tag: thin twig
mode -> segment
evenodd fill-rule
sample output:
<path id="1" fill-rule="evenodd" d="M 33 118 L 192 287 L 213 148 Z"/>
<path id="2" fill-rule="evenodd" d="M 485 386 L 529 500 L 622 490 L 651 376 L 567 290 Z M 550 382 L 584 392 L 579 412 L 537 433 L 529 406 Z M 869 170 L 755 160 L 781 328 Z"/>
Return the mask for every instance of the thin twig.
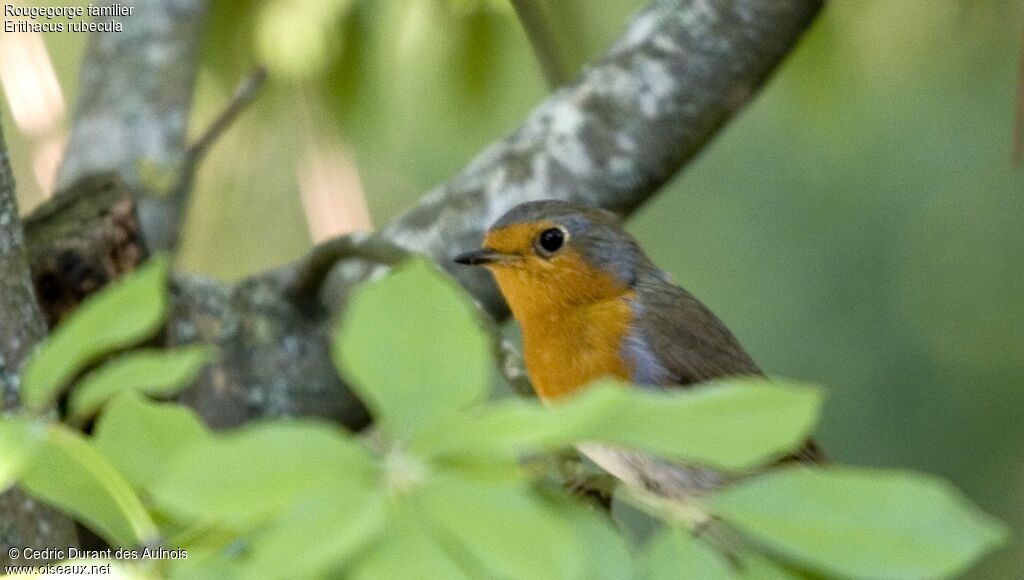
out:
<path id="1" fill-rule="evenodd" d="M 191 170 L 199 163 L 214 143 L 233 123 L 242 112 L 251 104 L 266 81 L 267 77 L 267 72 L 265 68 L 258 65 L 236 89 L 228 105 L 207 129 L 201 137 L 190 146 L 187 153 L 186 168 Z"/>
<path id="2" fill-rule="evenodd" d="M 181 216 L 185 215 L 189 199 L 189 193 L 199 166 L 214 144 L 254 100 L 267 78 L 267 71 L 261 66 L 257 66 L 236 89 L 228 105 L 209 126 L 199 139 L 190 145 L 185 152 L 185 157 L 169 195 L 153 201 L 155 204 L 173 207 L 173 211 L 162 213 L 160 219 L 171 220 L 173 215 L 173 226 L 168 228 L 164 240 L 158 243 L 158 247 L 173 248 L 177 246 Z"/>
<path id="3" fill-rule="evenodd" d="M 511 3 L 535 53 L 547 81 L 552 88 L 559 86 L 568 80 L 564 59 L 560 53 L 556 38 L 548 16 L 545 11 L 541 0 L 511 0 Z"/>
<path id="4" fill-rule="evenodd" d="M 301 260 L 281 273 L 283 294 L 295 303 L 300 305 L 313 301 L 324 280 L 339 261 L 347 259 L 358 259 L 381 265 L 392 266 L 409 256 L 408 252 L 376 235 L 354 234 L 330 239 L 316 246 Z"/>

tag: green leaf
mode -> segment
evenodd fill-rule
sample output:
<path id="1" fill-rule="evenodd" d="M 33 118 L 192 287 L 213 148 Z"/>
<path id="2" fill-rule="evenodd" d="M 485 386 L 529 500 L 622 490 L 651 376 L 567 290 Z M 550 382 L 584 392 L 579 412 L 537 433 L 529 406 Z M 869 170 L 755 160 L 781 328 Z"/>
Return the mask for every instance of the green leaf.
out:
<path id="1" fill-rule="evenodd" d="M 576 548 L 577 558 L 582 566 L 577 577 L 592 580 L 615 580 L 636 578 L 633 562 L 633 557 L 623 535 L 612 525 L 611 518 L 588 505 L 570 498 L 565 494 L 561 494 L 557 497 L 547 499 L 558 512 L 560 519 L 568 525 L 574 536 L 573 544 Z"/>
<path id="2" fill-rule="evenodd" d="M 22 400 L 27 408 L 38 411 L 50 405 L 75 376 L 98 358 L 136 343 L 150 336 L 159 329 L 166 315 L 168 302 L 166 287 L 169 265 L 167 257 L 154 257 L 136 271 L 116 281 L 84 302 L 65 319 L 34 353 L 25 368 L 22 386 Z"/>
<path id="3" fill-rule="evenodd" d="M 454 281 L 423 260 L 412 260 L 384 279 L 363 285 L 354 292 L 339 331 L 335 349 L 335 361 L 365 401 L 371 406 L 386 432 L 396 437 L 408 437 L 425 425 L 438 422 L 444 417 L 482 398 L 486 391 L 491 367 L 491 342 L 483 327 L 478 310 Z"/>
<path id="4" fill-rule="evenodd" d="M 333 425 L 310 420 L 277 420 L 250 427 L 188 447 L 178 455 L 151 490 L 159 505 L 171 513 L 194 520 L 217 521 L 232 525 L 246 526 L 287 509 L 302 496 L 327 487 L 354 492 L 371 485 L 375 469 L 371 455 L 362 445 Z"/>
<path id="5" fill-rule="evenodd" d="M 806 439 L 818 419 L 823 399 L 817 391 L 803 386 L 787 385 L 755 379 L 732 379 L 706 385 L 684 393 L 656 392 L 634 389 L 630 392 L 610 390 L 611 414 L 594 428 L 589 428 L 590 439 L 619 443 L 651 452 L 657 455 L 730 470 L 741 470 L 759 466 L 800 446 Z"/>
<path id="6" fill-rule="evenodd" d="M 39 446 L 45 439 L 46 428 L 44 424 L 13 416 L 0 416 L 0 492 L 4 491 L 17 480 L 26 465 L 31 462 Z"/>
<path id="7" fill-rule="evenodd" d="M 418 445 L 437 454 L 466 452 L 481 448 L 550 449 L 586 441 L 618 444 L 643 450 L 661 456 L 729 470 L 740 470 L 758 466 L 797 447 L 806 439 L 820 412 L 821 398 L 816 390 L 791 384 L 744 378 L 721 381 L 686 390 L 660 391 L 626 387 L 615 381 L 601 381 L 577 396 L 548 408 L 526 401 L 510 401 L 490 406 L 475 417 L 453 422 L 444 429 L 432 430 Z"/>
<path id="8" fill-rule="evenodd" d="M 420 578 L 453 580 L 470 579 L 470 575 L 454 560 L 446 549 L 440 545 L 438 536 L 406 502 L 395 500 L 389 505 L 388 518 L 389 524 L 380 543 L 366 555 L 355 563 L 345 576 L 354 580 L 366 580 Z"/>
<path id="9" fill-rule="evenodd" d="M 172 460 L 186 447 L 207 440 L 210 436 L 208 430 L 201 420 L 192 410 L 176 404 L 152 402 L 131 391 L 121 394 L 110 403 L 97 422 L 93 443 L 136 488 L 147 488 L 158 480 Z"/>
<path id="10" fill-rule="evenodd" d="M 128 483 L 111 465 L 102 454 L 77 433 L 59 425 L 52 425 L 47 431 L 46 438 L 22 476 L 19 483 L 27 493 L 76 517 L 114 546 L 129 546 L 153 542 L 157 535 L 157 529 L 143 505 Z"/>
<path id="11" fill-rule="evenodd" d="M 819 577 L 794 568 L 786 564 L 774 560 L 763 554 L 751 550 L 736 554 L 738 561 L 738 577 L 747 580 L 815 580 Z"/>
<path id="12" fill-rule="evenodd" d="M 259 6 L 259 18 L 257 23 L 255 49 L 259 58 L 277 78 L 305 79 L 321 73 L 330 62 L 335 44 L 334 36 L 340 27 L 341 20 L 352 5 L 353 0 L 271 0 Z"/>
<path id="13" fill-rule="evenodd" d="M 71 395 L 69 401 L 69 412 L 73 421 L 82 421 L 92 416 L 109 400 L 122 391 L 137 391 L 153 397 L 171 397 L 193 382 L 200 372 L 213 359 L 213 350 L 206 346 L 194 345 L 173 350 L 157 349 L 135 350 L 108 362 L 82 379 Z"/>
<path id="14" fill-rule="evenodd" d="M 583 565 L 566 524 L 543 502 L 531 494 L 525 484 L 480 482 L 452 476 L 436 476 L 416 491 L 416 502 L 433 524 L 467 548 L 498 577 L 513 578 L 575 578 Z"/>
<path id="15" fill-rule="evenodd" d="M 738 577 L 724 556 L 688 532 L 675 528 L 664 528 L 648 542 L 640 558 L 641 577 L 647 580 L 675 580 L 679 579 L 726 580 Z"/>
<path id="16" fill-rule="evenodd" d="M 243 575 L 242 566 L 237 560 L 225 557 L 226 548 L 211 550 L 204 546 L 200 547 L 188 546 L 188 559 L 171 560 L 167 562 L 169 570 L 166 574 L 158 577 L 168 580 L 246 580 L 251 577 Z M 139 580 L 149 580 L 149 576 Z"/>
<path id="17" fill-rule="evenodd" d="M 650 508 L 655 507 L 648 502 L 646 503 L 639 498 L 634 489 L 622 485 L 613 487 L 611 493 L 610 518 L 623 536 L 633 545 L 645 544 L 664 524 L 655 514 L 660 514 L 660 510 Z M 690 521 L 696 521 L 695 517 Z"/>
<path id="18" fill-rule="evenodd" d="M 251 555 L 243 567 L 243 578 L 273 578 L 318 577 L 344 564 L 378 538 L 385 528 L 385 506 L 383 493 L 367 487 L 358 489 L 341 490 L 333 488 L 304 499 L 289 510 L 265 532 L 254 539 L 248 551 Z"/>
<path id="19" fill-rule="evenodd" d="M 759 477 L 718 493 L 709 500 L 709 508 L 717 515 L 752 535 L 770 548 L 825 573 L 847 576 L 898 578 L 930 578 L 954 576 L 986 553 L 1006 541 L 1007 530 L 1004 525 L 978 510 L 950 485 L 936 478 L 910 473 L 847 468 L 812 469 L 792 468 Z"/>
<path id="20" fill-rule="evenodd" d="M 639 559 L 639 564 L 642 571 L 641 578 L 649 580 L 688 578 L 714 580 L 800 580 L 810 577 L 788 569 L 759 553 L 743 550 L 734 545 L 729 545 L 734 561 L 730 562 L 724 555 L 692 532 L 677 528 L 665 527 L 648 541 Z"/>

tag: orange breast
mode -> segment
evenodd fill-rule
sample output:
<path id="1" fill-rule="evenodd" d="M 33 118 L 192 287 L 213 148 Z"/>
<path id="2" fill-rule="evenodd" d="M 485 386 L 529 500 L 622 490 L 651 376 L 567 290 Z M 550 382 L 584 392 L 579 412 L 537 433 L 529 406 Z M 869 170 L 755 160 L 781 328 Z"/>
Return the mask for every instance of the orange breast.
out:
<path id="1" fill-rule="evenodd" d="M 537 312 L 519 320 L 523 333 L 524 357 L 532 383 L 540 399 L 554 399 L 573 392 L 594 380 L 608 375 L 629 380 L 630 372 L 621 356 L 621 344 L 629 329 L 632 317 L 629 301 L 632 297 L 631 292 L 612 298 L 578 307 Z"/>

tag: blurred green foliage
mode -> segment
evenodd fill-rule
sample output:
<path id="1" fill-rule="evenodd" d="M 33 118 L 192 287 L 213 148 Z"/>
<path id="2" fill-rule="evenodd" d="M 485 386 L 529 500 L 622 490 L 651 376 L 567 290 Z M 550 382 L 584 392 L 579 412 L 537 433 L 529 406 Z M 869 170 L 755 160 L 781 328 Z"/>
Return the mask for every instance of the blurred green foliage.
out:
<path id="1" fill-rule="evenodd" d="M 166 257 L 157 257 L 139 270 L 112 283 L 100 299 L 89 301 L 70 315 L 68 323 L 61 325 L 48 337 L 47 348 L 34 351 L 24 370 L 21 391 L 22 402 L 31 410 L 40 410 L 53 404 L 60 392 L 77 374 L 102 356 L 136 343 L 156 333 L 165 319 L 169 301 L 163 288 L 169 269 L 169 262 Z"/>
<path id="2" fill-rule="evenodd" d="M 215 578 L 446 578 L 599 579 L 694 578 L 801 578 L 810 573 L 855 578 L 927 578 L 952 576 L 1006 540 L 1005 526 L 975 509 L 950 485 L 919 475 L 848 468 L 793 466 L 757 473 L 805 442 L 821 408 L 815 390 L 764 379 L 730 380 L 692 390 L 653 393 L 616 383 L 600 384 L 550 409 L 535 400 L 487 401 L 489 372 L 500 353 L 488 347 L 497 333 L 483 325 L 483 314 L 457 283 L 428 262 L 412 259 L 381 280 L 364 284 L 351 298 L 335 342 L 339 366 L 377 417 L 373 431 L 359 436 L 324 421 L 289 418 L 268 420 L 213 436 L 187 407 L 144 399 L 141 393 L 168 396 L 190 384 L 197 365 L 186 356 L 125 355 L 95 372 L 128 378 L 120 383 L 87 379 L 79 385 L 102 410 L 91 438 L 36 413 L 0 416 L 0 492 L 12 484 L 69 514 L 104 538 L 113 549 L 186 551 L 187 558 L 132 558 L 128 577 Z M 634 545 L 635 534 L 615 528 L 612 517 L 551 485 L 551 473 L 519 461 L 581 442 L 620 445 L 693 464 L 715 466 L 739 477 L 713 493 L 671 500 L 644 490 L 620 485 L 615 495 L 664 522 L 654 539 Z M 71 315 L 57 332 L 123 337 L 105 344 L 108 352 L 146 338 L 123 323 L 133 312 L 111 307 L 166 302 L 166 268 L 159 259 L 89 299 L 78 312 L 108 312 L 108 316 Z M 48 353 L 65 345 L 53 338 L 40 345 L 36 360 L 53 360 Z M 161 390 L 143 388 L 138 376 L 148 374 Z M 51 388 L 35 396 L 45 404 L 60 390 Z M 452 355 L 452 341 L 475 347 Z"/>
<path id="3" fill-rule="evenodd" d="M 768 372 L 831 385 L 820 437 L 833 458 L 862 464 L 912 467 L 946 476 L 1024 535 L 1024 408 L 1018 397 L 1024 382 L 1024 235 L 1024 173 L 1008 166 L 1024 8 L 1012 0 L 832 0 L 808 36 L 756 100 L 683 174 L 629 223 L 658 264 L 715 309 Z M 279 78 L 214 150 L 199 179 L 181 264 L 190 269 L 232 278 L 297 257 L 309 245 L 294 178 L 296 160 L 316 132 L 341 137 L 353 146 L 374 220 L 381 224 L 461 167 L 488 142 L 512 128 L 547 92 L 525 38 L 502 2 L 422 0 L 354 0 L 334 3 L 345 9 L 328 39 L 328 67 L 301 80 Z M 258 59 L 257 28 L 265 2 L 254 0 L 215 1 L 193 124 L 196 134 L 214 117 L 249 64 Z M 574 64 L 598 54 L 613 38 L 640 0 L 549 0 L 557 33 Z M 73 100 L 83 35 L 52 35 L 46 36 L 65 92 Z M 28 148 L 5 117 L 25 208 L 38 202 Z M 1011 578 L 1024 568 L 1024 550 L 1019 542 L 990 560 L 977 577 Z"/>

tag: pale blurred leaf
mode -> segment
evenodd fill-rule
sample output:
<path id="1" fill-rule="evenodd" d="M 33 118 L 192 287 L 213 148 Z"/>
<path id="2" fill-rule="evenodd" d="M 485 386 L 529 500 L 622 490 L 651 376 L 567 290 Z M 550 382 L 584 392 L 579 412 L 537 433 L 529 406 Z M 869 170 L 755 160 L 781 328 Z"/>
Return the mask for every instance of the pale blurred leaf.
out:
<path id="1" fill-rule="evenodd" d="M 640 566 L 642 570 L 642 577 L 646 580 L 676 580 L 680 579 L 725 580 L 737 578 L 725 557 L 690 533 L 676 528 L 665 528 L 649 541 L 640 557 Z"/>
<path id="2" fill-rule="evenodd" d="M 337 34 L 339 22 L 350 8 L 354 0 L 269 0 L 258 7 L 259 13 L 256 25 L 255 48 L 260 60 L 274 74 L 290 79 L 302 80 L 323 72 L 330 62 L 337 49 Z"/>
<path id="3" fill-rule="evenodd" d="M 457 580 L 471 578 L 440 543 L 438 535 L 415 513 L 410 505 L 402 505 L 396 501 L 389 506 L 388 526 L 380 542 L 368 553 L 347 570 L 346 577 L 355 580 L 403 579 L 410 578 Z"/>
<path id="4" fill-rule="evenodd" d="M 152 402 L 133 392 L 125 392 L 112 401 L 97 421 L 93 443 L 136 488 L 146 488 L 156 482 L 173 459 L 184 449 L 205 440 L 210 436 L 208 430 L 193 410 L 176 404 Z"/>
<path id="5" fill-rule="evenodd" d="M 756 466 L 796 448 L 805 440 L 817 419 L 821 405 L 821 396 L 815 389 L 787 383 L 745 378 L 724 380 L 690 389 L 661 392 L 627 387 L 614 381 L 604 381 L 589 388 L 582 394 L 548 408 L 524 401 L 508 401 L 487 408 L 476 417 L 455 422 L 443 431 L 434 430 L 422 442 L 423 448 L 439 453 L 454 453 L 479 447 L 506 448 L 521 450 L 555 448 L 586 441 L 620 444 L 648 451 L 657 455 L 727 469 L 738 470 Z"/>
<path id="6" fill-rule="evenodd" d="M 44 440 L 46 431 L 44 425 L 14 416 L 0 416 L 0 493 L 14 483 L 24 468 L 31 460 L 39 446 Z"/>
<path id="7" fill-rule="evenodd" d="M 96 413 L 107 401 L 123 391 L 136 391 L 153 397 L 170 397 L 193 382 L 200 372 L 213 359 L 213 350 L 206 346 L 194 345 L 177 349 L 165 350 L 150 349 L 132 351 L 106 363 L 84 377 L 69 396 L 69 413 L 74 420 L 84 420 Z"/>
<path id="8" fill-rule="evenodd" d="M 377 538 L 385 527 L 385 506 L 381 491 L 367 488 L 329 489 L 302 499 L 286 512 L 264 532 L 253 540 L 243 569 L 245 577 L 280 578 L 317 577 L 344 564 Z"/>
<path id="9" fill-rule="evenodd" d="M 215 521 L 244 526 L 278 513 L 305 495 L 326 487 L 334 487 L 340 490 L 356 490 L 371 485 L 374 467 L 371 455 L 360 443 L 333 425 L 310 420 L 279 420 L 252 426 L 190 446 L 178 454 L 151 491 L 159 506 L 184 519 Z"/>
<path id="10" fill-rule="evenodd" d="M 22 399 L 26 407 L 37 410 L 46 407 L 56 399 L 62 389 L 83 369 L 98 358 L 141 341 L 156 332 L 164 320 L 168 303 L 166 285 L 169 263 L 166 257 L 159 256 L 151 259 L 136 271 L 117 280 L 78 306 L 35 351 L 24 371 L 22 387 Z"/>
<path id="11" fill-rule="evenodd" d="M 622 534 L 615 527 L 607 513 L 562 494 L 558 497 L 546 498 L 558 511 L 560 518 L 572 531 L 574 539 L 572 544 L 578 553 L 577 558 L 582 565 L 578 572 L 577 577 L 592 580 L 617 580 L 636 577 L 632 554 Z"/>
<path id="12" fill-rule="evenodd" d="M 837 467 L 825 469 L 790 468 L 747 481 L 717 494 L 708 501 L 709 508 L 718 516 L 751 534 L 766 546 L 824 572 L 844 576 L 900 578 L 929 578 L 953 576 L 1006 540 L 1007 530 L 1003 524 L 978 510 L 950 485 L 933 477 L 917 474 Z"/>
<path id="13" fill-rule="evenodd" d="M 417 491 L 415 500 L 432 523 L 463 544 L 467 549 L 476 554 L 478 560 L 497 576 L 510 578 L 575 577 L 583 566 L 580 552 L 575 549 L 570 530 L 550 507 L 533 495 L 524 483 L 497 483 L 453 477 L 437 476 Z"/>
<path id="14" fill-rule="evenodd" d="M 408 261 L 386 278 L 362 285 L 351 296 L 335 343 L 335 359 L 339 367 L 372 410 L 385 431 L 395 437 L 409 437 L 425 425 L 434 423 L 482 398 L 486 391 L 491 370 L 492 343 L 484 330 L 479 311 L 458 284 L 425 260 Z"/>
<path id="15" fill-rule="evenodd" d="M 58 425 L 53 425 L 48 429 L 45 441 L 39 448 L 18 483 L 28 494 L 72 515 L 114 546 L 129 546 L 154 542 L 158 530 L 140 500 L 125 479 L 107 460 L 104 456 L 77 433 Z"/>

